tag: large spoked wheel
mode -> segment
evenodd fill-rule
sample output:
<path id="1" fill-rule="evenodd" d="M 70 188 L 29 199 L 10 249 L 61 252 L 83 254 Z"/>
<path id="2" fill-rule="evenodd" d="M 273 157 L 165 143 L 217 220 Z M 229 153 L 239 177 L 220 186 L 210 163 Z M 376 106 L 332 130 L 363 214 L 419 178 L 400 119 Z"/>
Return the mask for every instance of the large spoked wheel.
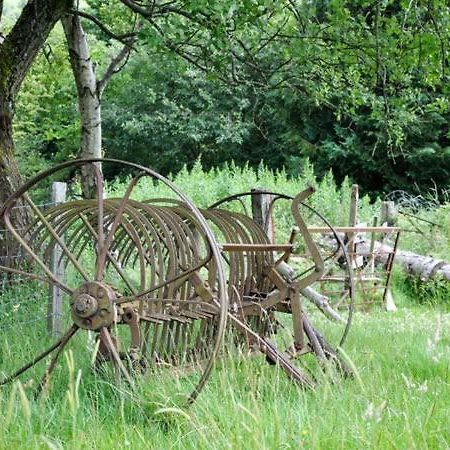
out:
<path id="1" fill-rule="evenodd" d="M 151 169 L 132 163 L 110 159 L 73 160 L 60 164 L 32 178 L 7 200 L 0 211 L 0 215 L 21 257 L 15 265 L 1 266 L 0 270 L 23 282 L 18 286 L 11 285 L 2 292 L 1 305 L 9 310 L 0 323 L 0 335 L 5 344 L 0 351 L 0 371 L 5 375 L 0 385 L 7 384 L 29 370 L 32 377 L 43 371 L 38 363 L 50 356 L 50 360 L 38 386 L 38 391 L 45 387 L 52 371 L 67 344 L 81 331 L 90 331 L 97 335 L 95 366 L 100 367 L 110 362 L 123 379 L 133 384 L 134 374 L 148 368 L 151 376 L 155 371 L 166 371 L 168 377 L 175 366 L 189 365 L 199 369 L 186 371 L 188 380 L 180 383 L 181 390 L 189 390 L 189 401 L 193 401 L 206 383 L 221 345 L 226 325 L 228 302 L 222 259 L 213 234 L 205 219 L 196 207 L 174 184 Z M 92 200 L 75 200 L 47 208 L 40 208 L 38 194 L 60 173 L 70 171 L 74 176 L 79 170 L 92 171 L 98 195 Z M 105 198 L 103 177 L 97 165 L 101 161 L 104 172 L 119 173 L 125 169 L 132 174 L 119 198 Z M 153 189 L 176 198 L 183 206 L 183 215 L 169 205 L 141 203 L 139 199 L 148 198 Z M 25 229 L 15 229 L 11 219 L 17 207 L 26 208 L 31 219 Z M 47 311 L 49 287 L 63 298 L 61 305 Z M 47 332 L 47 322 L 52 322 L 60 336 L 51 342 Z M 86 345 L 79 345 L 77 350 L 86 351 Z"/>

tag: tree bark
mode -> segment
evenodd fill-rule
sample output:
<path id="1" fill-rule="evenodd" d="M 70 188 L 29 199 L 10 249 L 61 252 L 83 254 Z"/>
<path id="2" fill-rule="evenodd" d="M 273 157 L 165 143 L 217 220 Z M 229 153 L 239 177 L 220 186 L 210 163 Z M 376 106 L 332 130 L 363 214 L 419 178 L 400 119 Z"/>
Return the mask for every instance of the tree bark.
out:
<path id="1" fill-rule="evenodd" d="M 13 103 L 0 94 L 0 208 L 7 198 L 15 191 L 22 181 L 14 154 L 14 146 L 12 132 L 12 113 L 11 108 Z M 15 256 L 19 253 L 19 244 L 12 238 L 11 234 L 5 231 L 0 233 L 0 265 L 11 267 L 17 266 L 18 260 Z M 30 218 L 26 208 L 14 208 L 11 213 L 10 217 L 15 229 L 20 230 L 25 228 L 29 222 Z M 5 224 L 0 220 L 0 228 L 5 229 Z M 18 201 L 17 206 L 24 206 L 23 201 Z"/>
<path id="2" fill-rule="evenodd" d="M 87 39 L 78 15 L 74 14 L 63 18 L 62 22 L 68 46 L 72 70 L 77 88 L 81 126 L 81 133 L 79 157 L 84 159 L 89 158 L 102 158 L 102 133 L 101 110 L 101 100 L 103 92 L 113 75 L 120 70 L 121 66 L 129 55 L 133 44 L 136 38 L 132 32 L 125 40 L 125 44 L 116 56 L 112 58 L 109 65 L 101 79 L 97 80 L 95 69 L 95 64 L 90 55 Z M 96 180 L 93 165 L 81 167 L 82 176 L 81 180 L 83 193 L 86 198 L 94 198 L 97 193 Z M 101 174 L 101 162 L 96 164 Z"/>
<path id="3" fill-rule="evenodd" d="M 0 35 L 0 207 L 18 188 L 22 184 L 22 180 L 15 156 L 12 125 L 17 94 L 27 73 L 37 54 L 44 44 L 50 31 L 65 12 L 69 10 L 72 5 L 72 0 L 29 0 L 10 32 L 6 36 Z M 18 253 L 18 244 L 9 234 L 3 233 L 0 237 L 0 265 L 14 266 L 18 261 L 14 256 Z M 27 208 L 15 208 L 10 216 L 12 225 L 19 230 L 25 228 L 30 221 L 30 214 Z M 0 20 L 4 2 L 0 0 Z M 19 200 L 16 206 L 24 206 L 23 201 Z M 5 224 L 0 224 L 3 229 Z"/>
<path id="4" fill-rule="evenodd" d="M 397 250 L 394 261 L 395 264 L 400 265 L 407 274 L 418 277 L 424 282 L 434 278 L 437 278 L 441 277 L 450 281 L 450 263 L 430 256 L 419 255 L 409 251 Z M 385 264 L 393 249 L 385 244 L 375 243 L 375 262 L 378 263 Z M 364 240 L 358 243 L 359 250 L 363 253 L 366 251 L 369 252 L 370 242 Z"/>
<path id="5" fill-rule="evenodd" d="M 38 52 L 43 46 L 50 31 L 65 12 L 69 10 L 72 5 L 72 0 L 29 0 L 10 32 L 0 42 L 0 205 L 21 185 L 22 180 L 15 157 L 12 127 L 16 96 L 28 71 Z M 11 217 L 13 225 L 19 228 L 23 227 L 27 223 L 28 217 L 25 209 L 21 209 Z"/>
<path id="6" fill-rule="evenodd" d="M 394 258 L 393 263 L 400 266 L 409 275 L 420 278 L 420 280 L 425 282 L 431 279 L 440 277 L 450 281 L 450 263 L 430 256 L 426 256 L 403 250 L 397 249 Z M 373 249 L 374 260 L 375 264 L 386 264 L 395 249 L 385 244 L 375 242 Z M 358 254 L 364 256 L 371 257 L 372 253 L 370 240 L 358 234 L 357 244 Z M 327 248 L 333 248 L 335 245 L 334 238 L 330 237 L 330 241 L 324 240 L 323 243 Z"/>
<path id="7" fill-rule="evenodd" d="M 102 158 L 102 152 L 101 145 L 102 139 L 101 114 L 101 94 L 97 86 L 95 67 L 90 55 L 89 48 L 85 33 L 81 25 L 78 15 L 71 15 L 62 19 L 63 26 L 69 50 L 69 55 L 77 89 L 81 127 L 81 134 L 79 156 L 81 158 Z M 81 179 L 83 195 L 87 198 L 95 198 L 97 190 L 94 169 L 91 165 L 81 167 Z M 96 164 L 101 171 L 100 162 Z"/>

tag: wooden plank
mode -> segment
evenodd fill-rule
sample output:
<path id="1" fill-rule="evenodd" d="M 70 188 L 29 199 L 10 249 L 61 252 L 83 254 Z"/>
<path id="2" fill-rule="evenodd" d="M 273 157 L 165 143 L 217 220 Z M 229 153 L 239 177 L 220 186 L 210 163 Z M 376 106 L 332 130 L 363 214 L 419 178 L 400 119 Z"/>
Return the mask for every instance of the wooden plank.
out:
<path id="1" fill-rule="evenodd" d="M 347 233 L 345 232 L 356 233 L 371 232 L 388 233 L 401 231 L 399 227 L 391 227 L 369 226 L 356 226 L 354 227 L 334 227 L 335 231 L 340 232 Z M 312 233 L 330 233 L 330 227 L 308 227 L 308 231 Z"/>
<path id="2" fill-rule="evenodd" d="M 383 280 L 379 277 L 375 276 L 369 276 L 363 275 L 365 276 L 354 276 L 353 278 L 355 282 L 373 282 L 377 281 L 380 282 Z M 328 281 L 331 282 L 342 282 L 346 281 L 349 277 L 341 276 L 343 277 L 335 276 L 329 276 L 321 278 L 320 277 L 319 281 L 324 282 Z"/>
<path id="3" fill-rule="evenodd" d="M 237 251 L 253 251 L 257 252 L 264 251 L 285 251 L 292 250 L 293 246 L 292 244 L 243 244 L 227 243 L 223 243 L 218 246 L 223 251 L 228 251 L 232 252 Z"/>

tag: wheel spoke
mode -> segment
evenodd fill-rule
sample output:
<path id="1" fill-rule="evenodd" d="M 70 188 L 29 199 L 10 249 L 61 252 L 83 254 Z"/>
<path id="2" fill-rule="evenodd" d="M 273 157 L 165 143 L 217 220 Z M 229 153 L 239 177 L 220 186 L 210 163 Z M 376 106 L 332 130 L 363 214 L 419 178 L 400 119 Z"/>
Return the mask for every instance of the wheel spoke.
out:
<path id="1" fill-rule="evenodd" d="M 128 383 L 132 386 L 133 385 L 133 381 L 129 373 L 122 362 L 119 354 L 116 348 L 109 331 L 107 327 L 102 327 L 100 331 L 100 338 L 110 355 L 113 363 L 119 370 L 125 378 Z"/>
<path id="2" fill-rule="evenodd" d="M 101 248 L 99 248 L 99 252 L 96 264 L 96 280 L 101 281 L 103 280 L 106 261 L 107 254 L 113 240 L 114 235 L 118 227 L 121 223 L 124 212 L 129 199 L 132 192 L 134 188 L 139 180 L 146 173 L 141 173 L 132 179 L 120 203 L 115 216 L 114 220 L 112 224 L 109 232 Z"/>
<path id="3" fill-rule="evenodd" d="M 31 361 L 22 367 L 13 374 L 4 379 L 0 382 L 0 386 L 4 385 L 9 383 L 35 365 L 53 351 L 62 345 L 69 335 L 69 340 L 78 329 L 78 326 L 74 323 L 71 328 L 59 339 L 51 346 Z"/>
<path id="4" fill-rule="evenodd" d="M 36 390 L 35 394 L 36 398 L 40 393 L 43 390 L 47 387 L 51 374 L 60 356 L 68 342 L 72 338 L 79 328 L 75 323 L 61 339 L 59 347 L 56 352 L 47 368 L 45 373 L 38 386 Z"/>
<path id="5" fill-rule="evenodd" d="M 68 294 L 70 295 L 73 293 L 73 289 L 70 288 L 63 284 L 58 281 L 40 276 L 29 272 L 23 271 L 19 269 L 11 268 L 6 266 L 0 265 L 0 271 L 7 272 L 12 274 L 19 275 L 26 277 L 32 280 L 42 281 L 42 282 L 57 286 Z"/>
<path id="6" fill-rule="evenodd" d="M 27 194 L 23 194 L 26 200 L 39 218 L 45 227 L 49 232 L 53 238 L 58 244 L 65 253 L 74 266 L 85 280 L 88 281 L 89 277 L 75 256 L 67 247 L 63 240 L 58 234 L 39 209 L 32 201 Z"/>
<path id="7" fill-rule="evenodd" d="M 121 269 L 120 264 L 114 256 L 108 250 L 107 256 L 110 261 L 120 276 L 133 294 L 137 294 L 137 289 L 133 286 L 131 281 L 124 271 Z M 98 240 L 98 235 L 90 223 L 84 215 L 80 214 L 81 219 L 93 237 L 93 238 Z"/>
<path id="8" fill-rule="evenodd" d="M 97 222 L 98 226 L 97 237 L 97 253 L 99 256 L 104 246 L 104 190 L 103 176 L 98 166 L 93 162 L 94 174 L 96 179 L 97 195 Z"/>
<path id="9" fill-rule="evenodd" d="M 57 285 L 67 292 L 72 292 L 72 289 L 63 283 L 62 281 L 55 277 L 53 273 L 41 259 L 31 248 L 15 229 L 10 220 L 10 215 L 9 217 L 10 208 L 4 213 L 4 220 L 6 227 L 11 233 L 15 239 L 19 242 L 25 250 L 43 270 L 52 281 Z"/>

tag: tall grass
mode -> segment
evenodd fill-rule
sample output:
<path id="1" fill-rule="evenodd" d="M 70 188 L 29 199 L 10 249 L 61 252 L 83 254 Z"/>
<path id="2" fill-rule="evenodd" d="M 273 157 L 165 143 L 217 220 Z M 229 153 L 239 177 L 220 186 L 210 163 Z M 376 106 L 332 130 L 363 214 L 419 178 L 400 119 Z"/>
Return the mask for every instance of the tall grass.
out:
<path id="1" fill-rule="evenodd" d="M 90 372 L 78 354 L 69 352 L 55 375 L 49 393 L 35 401 L 32 396 L 32 387 L 19 382 L 0 391 L 0 413 L 2 417 L 0 440 L 0 448 L 248 448 L 343 448 L 447 448 L 450 444 L 450 382 L 448 356 L 450 349 L 450 314 L 444 314 L 437 309 L 418 308 L 404 303 L 401 312 L 389 316 L 379 311 L 357 315 L 346 351 L 358 370 L 357 378 L 340 380 L 335 385 L 323 378 L 315 392 L 303 391 L 294 385 L 275 367 L 267 365 L 263 358 L 249 357 L 232 351 L 220 360 L 209 383 L 196 403 L 188 409 L 182 407 L 178 392 L 179 385 L 174 377 L 158 378 L 150 374 L 141 379 L 135 391 Z"/>
<path id="2" fill-rule="evenodd" d="M 316 179 L 312 165 L 307 161 L 300 170 L 298 177 L 289 177 L 284 170 L 274 171 L 261 164 L 257 170 L 246 166 L 239 167 L 231 163 L 220 168 L 212 169 L 208 171 L 203 169 L 199 159 L 190 171 L 185 168 L 175 175 L 170 177 L 179 188 L 193 200 L 196 205 L 202 208 L 206 208 L 222 198 L 242 192 L 247 192 L 254 188 L 260 188 L 293 196 L 297 194 L 308 186 L 314 186 L 317 192 L 310 198 L 310 204 L 324 215 L 335 225 L 348 225 L 351 184 L 347 177 L 341 185 L 337 186 L 331 171 L 321 180 Z M 173 193 L 164 186 L 153 182 L 147 177 L 135 189 L 134 196 L 138 199 L 143 199 L 155 197 L 174 197 Z M 365 222 L 371 221 L 374 214 L 378 213 L 378 202 L 370 203 L 369 196 L 363 196 L 360 200 L 360 221 Z M 129 179 L 116 181 L 109 185 L 107 193 L 111 196 L 121 196 L 125 191 Z"/>

